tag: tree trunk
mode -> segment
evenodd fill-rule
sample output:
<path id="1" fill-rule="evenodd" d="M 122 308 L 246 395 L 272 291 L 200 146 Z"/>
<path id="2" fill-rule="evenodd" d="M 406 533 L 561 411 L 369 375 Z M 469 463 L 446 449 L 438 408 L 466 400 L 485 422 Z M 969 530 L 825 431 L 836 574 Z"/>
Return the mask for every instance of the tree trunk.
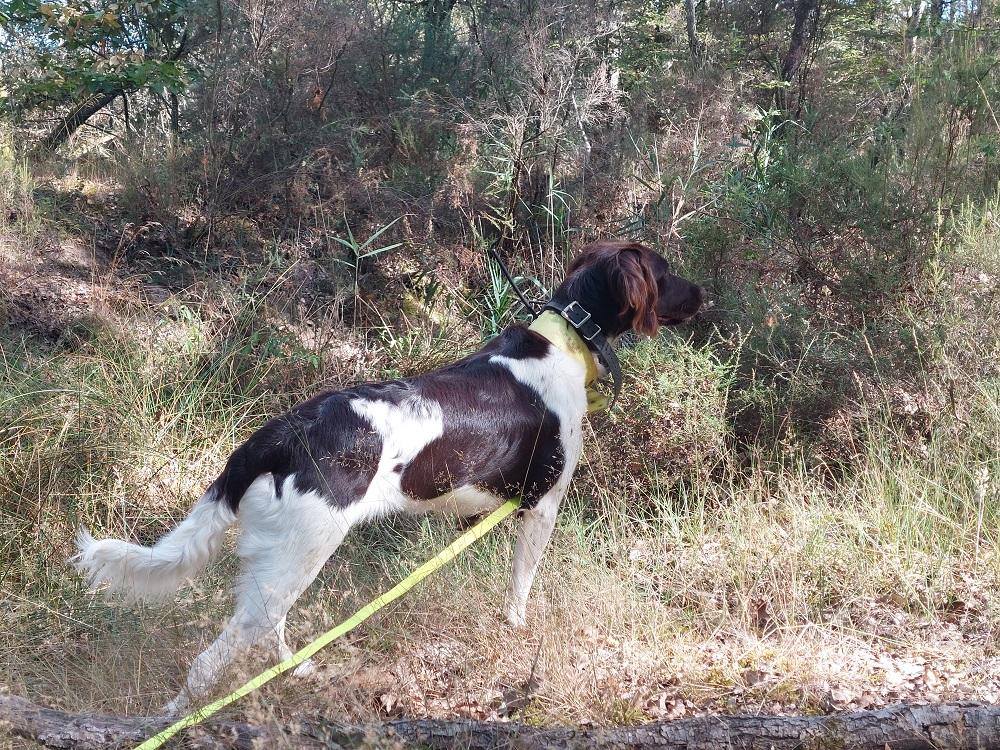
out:
<path id="1" fill-rule="evenodd" d="M 692 65 L 697 68 L 701 66 L 704 55 L 704 50 L 703 45 L 699 38 L 697 33 L 696 10 L 696 0 L 685 0 L 686 27 L 690 58 Z"/>
<path id="2" fill-rule="evenodd" d="M 916 41 L 916 37 L 928 5 L 927 0 L 914 0 L 907 9 L 906 26 L 904 33 L 904 52 L 907 57 L 913 57 L 917 50 Z"/>
<path id="3" fill-rule="evenodd" d="M 179 99 L 176 93 L 171 92 L 168 97 L 170 112 L 170 123 L 171 145 L 175 149 L 179 141 L 180 133 L 179 108 Z"/>
<path id="4" fill-rule="evenodd" d="M 1000 707 L 961 703 L 922 706 L 896 705 L 876 711 L 843 712 L 822 716 L 782 717 L 760 716 L 711 716 L 630 727 L 540 729 L 512 723 L 453 720 L 399 720 L 355 727 L 322 720 L 300 720 L 285 726 L 258 726 L 229 721 L 214 721 L 187 731 L 188 746 L 208 749 L 272 747 L 301 748 L 355 748 L 408 747 L 480 750 L 491 748 L 518 750 L 607 750 L 653 748 L 664 750 L 755 750 L 805 750 L 834 747 L 843 750 L 1000 750 Z M 14 736 L 31 739 L 45 747 L 82 750 L 131 747 L 170 723 L 166 719 L 71 714 L 39 706 L 16 696 L 0 696 L 0 719 Z"/>
<path id="5" fill-rule="evenodd" d="M 37 152 L 41 154 L 51 153 L 63 143 L 81 126 L 91 117 L 124 93 L 121 89 L 110 93 L 96 93 L 77 105 L 48 133 L 36 147 Z"/>
<path id="6" fill-rule="evenodd" d="M 930 16 L 928 19 L 929 33 L 930 39 L 929 45 L 932 50 L 940 50 L 947 20 L 947 13 L 946 6 L 950 5 L 950 0 L 930 0 Z"/>
<path id="7" fill-rule="evenodd" d="M 442 68 L 441 59 L 448 36 L 451 20 L 451 11 L 458 0 L 424 0 L 424 35 L 421 59 L 421 75 L 424 80 L 438 75 Z"/>
<path id="8" fill-rule="evenodd" d="M 777 90 L 777 106 L 790 117 L 789 106 L 791 85 L 797 74 L 806 55 L 818 24 L 819 12 L 819 0 L 795 0 L 794 7 L 794 21 L 788 49 L 783 59 L 780 74 L 781 80 L 786 86 Z"/>

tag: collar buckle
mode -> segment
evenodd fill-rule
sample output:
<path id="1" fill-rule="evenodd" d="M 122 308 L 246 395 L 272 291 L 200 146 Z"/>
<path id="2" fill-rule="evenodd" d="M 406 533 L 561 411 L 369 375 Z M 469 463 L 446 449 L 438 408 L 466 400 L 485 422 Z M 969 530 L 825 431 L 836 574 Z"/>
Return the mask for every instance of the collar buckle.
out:
<path id="1" fill-rule="evenodd" d="M 601 327 L 595 323 L 591 324 L 594 329 L 588 337 L 581 329 L 592 317 L 591 313 L 584 308 L 575 300 L 574 300 L 559 310 L 559 314 L 575 328 L 586 341 L 591 341 L 602 332 Z M 583 317 L 576 319 L 572 316 L 577 312 L 582 313 Z"/>

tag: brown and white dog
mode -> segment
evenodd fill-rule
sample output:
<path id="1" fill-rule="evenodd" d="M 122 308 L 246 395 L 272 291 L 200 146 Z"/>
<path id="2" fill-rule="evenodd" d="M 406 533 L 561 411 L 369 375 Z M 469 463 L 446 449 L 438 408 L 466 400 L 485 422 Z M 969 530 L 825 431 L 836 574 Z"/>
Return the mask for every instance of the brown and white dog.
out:
<path id="1" fill-rule="evenodd" d="M 522 505 L 505 616 L 515 626 L 525 625 L 527 596 L 582 450 L 582 421 L 587 408 L 587 385 L 597 371 L 599 343 L 607 346 L 628 330 L 651 335 L 662 325 L 680 324 L 699 311 L 703 289 L 669 272 L 667 261 L 647 247 L 631 242 L 605 241 L 589 245 L 570 265 L 568 276 L 553 296 L 563 314 L 545 313 L 558 326 L 563 318 L 574 323 L 571 346 L 518 324 L 511 327 L 479 351 L 442 369 L 410 378 L 320 394 L 267 423 L 233 453 L 223 471 L 180 524 L 150 548 L 115 539 L 97 540 L 81 529 L 75 561 L 94 587 L 104 584 L 125 596 L 152 598 L 168 595 L 203 568 L 220 546 L 227 528 L 239 520 L 238 552 L 242 571 L 237 587 L 235 612 L 219 637 L 195 659 L 183 690 L 166 708 L 175 713 L 206 692 L 232 660 L 255 643 L 269 644 L 279 660 L 292 655 L 284 636 L 287 612 L 355 524 L 396 512 L 450 511 L 467 517 L 493 510 L 509 498 L 520 496 Z M 295 673 L 308 674 L 313 666 L 306 661 Z"/>

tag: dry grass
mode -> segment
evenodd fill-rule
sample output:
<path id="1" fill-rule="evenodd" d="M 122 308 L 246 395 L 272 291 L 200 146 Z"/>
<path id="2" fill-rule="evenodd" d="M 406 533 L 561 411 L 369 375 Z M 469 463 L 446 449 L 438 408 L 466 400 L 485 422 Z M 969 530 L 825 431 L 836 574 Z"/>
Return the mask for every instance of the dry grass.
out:
<path id="1" fill-rule="evenodd" d="M 530 626 L 524 634 L 511 631 L 498 620 L 512 534 L 506 526 L 413 594 L 322 655 L 323 668 L 315 681 L 280 680 L 239 708 L 252 717 L 290 718 L 305 711 L 362 720 L 388 716 L 516 717 L 535 723 L 619 723 L 721 710 L 795 712 L 877 705 L 899 699 L 998 698 L 995 670 L 996 548 L 978 535 L 976 514 L 949 515 L 926 464 L 904 466 L 894 473 L 875 460 L 853 484 L 826 488 L 805 476 L 746 476 L 746 482 L 676 505 L 671 497 L 641 522 L 625 513 L 595 520 L 592 506 L 576 495 L 568 503 L 533 600 Z M 48 530 L 55 549 L 33 572 L 46 586 L 18 597 L 6 583 L 5 671 L 10 689 L 73 709 L 146 713 L 169 697 L 189 661 L 216 632 L 229 604 L 225 586 L 233 561 L 224 559 L 213 574 L 165 608 L 128 608 L 89 599 L 64 567 L 71 523 L 56 524 Z M 299 644 L 339 621 L 458 533 L 453 523 L 436 519 L 408 520 L 359 532 L 344 546 L 294 612 L 290 636 Z M 911 504 L 886 492 L 885 481 L 909 481 Z M 251 674 L 261 662 L 248 659 L 232 682 Z M 106 526 L 142 538 L 129 524 L 112 520 Z"/>
<path id="2" fill-rule="evenodd" d="M 697 484 L 660 493 L 647 476 L 647 507 L 620 507 L 612 489 L 576 484 L 537 587 L 528 632 L 514 633 L 497 619 L 508 566 L 511 529 L 503 528 L 434 580 L 322 656 L 324 668 L 316 682 L 282 681 L 248 703 L 244 710 L 288 719 L 303 709 L 364 720 L 387 715 L 518 717 L 537 723 L 620 723 L 713 710 L 797 711 L 877 704 L 902 697 L 992 699 L 998 688 L 988 664 L 995 656 L 995 511 L 988 472 L 968 477 L 946 456 L 902 457 L 889 447 L 873 452 L 850 480 L 830 485 L 794 465 L 750 467 L 721 483 Z M 20 498 L 4 521 L 5 558 L 13 564 L 4 580 L 4 670 L 10 689 L 74 709 L 148 713 L 170 696 L 186 666 L 226 616 L 231 558 L 168 607 L 134 609 L 90 599 L 65 564 L 78 520 L 129 538 L 151 539 L 183 511 L 234 442 L 267 412 L 259 399 L 204 425 L 206 405 L 177 414 L 179 397 L 161 413 L 149 404 L 150 392 L 130 390 L 148 369 L 121 367 L 113 350 L 90 356 L 124 381 L 103 381 L 91 371 L 85 386 L 64 388 L 9 422 L 5 444 L 5 496 Z M 292 636 L 298 644 L 339 621 L 458 532 L 448 520 L 400 520 L 385 529 L 363 529 L 343 547 L 292 617 Z M 250 660 L 241 672 L 248 676 L 260 663 Z M 83 444 L 71 439 L 87 429 Z M 79 465 L 66 466 L 67 451 Z M 981 524 L 975 498 L 984 506 Z"/>

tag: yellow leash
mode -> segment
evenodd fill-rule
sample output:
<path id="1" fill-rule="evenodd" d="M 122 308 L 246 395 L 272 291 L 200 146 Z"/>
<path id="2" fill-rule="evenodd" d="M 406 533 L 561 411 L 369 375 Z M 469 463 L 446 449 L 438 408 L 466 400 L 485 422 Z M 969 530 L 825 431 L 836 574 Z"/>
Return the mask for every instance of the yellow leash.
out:
<path id="1" fill-rule="evenodd" d="M 518 509 L 519 503 L 516 499 L 507 502 L 480 522 L 457 538 L 451 544 L 411 573 L 408 577 L 361 609 L 348 619 L 320 636 L 290 657 L 255 677 L 231 693 L 191 713 L 137 746 L 134 750 L 155 750 L 180 731 L 201 722 L 221 709 L 262 686 L 282 673 L 295 667 L 338 638 L 352 630 L 379 610 L 402 596 L 423 580 L 438 570 L 491 530 L 495 526 Z"/>

